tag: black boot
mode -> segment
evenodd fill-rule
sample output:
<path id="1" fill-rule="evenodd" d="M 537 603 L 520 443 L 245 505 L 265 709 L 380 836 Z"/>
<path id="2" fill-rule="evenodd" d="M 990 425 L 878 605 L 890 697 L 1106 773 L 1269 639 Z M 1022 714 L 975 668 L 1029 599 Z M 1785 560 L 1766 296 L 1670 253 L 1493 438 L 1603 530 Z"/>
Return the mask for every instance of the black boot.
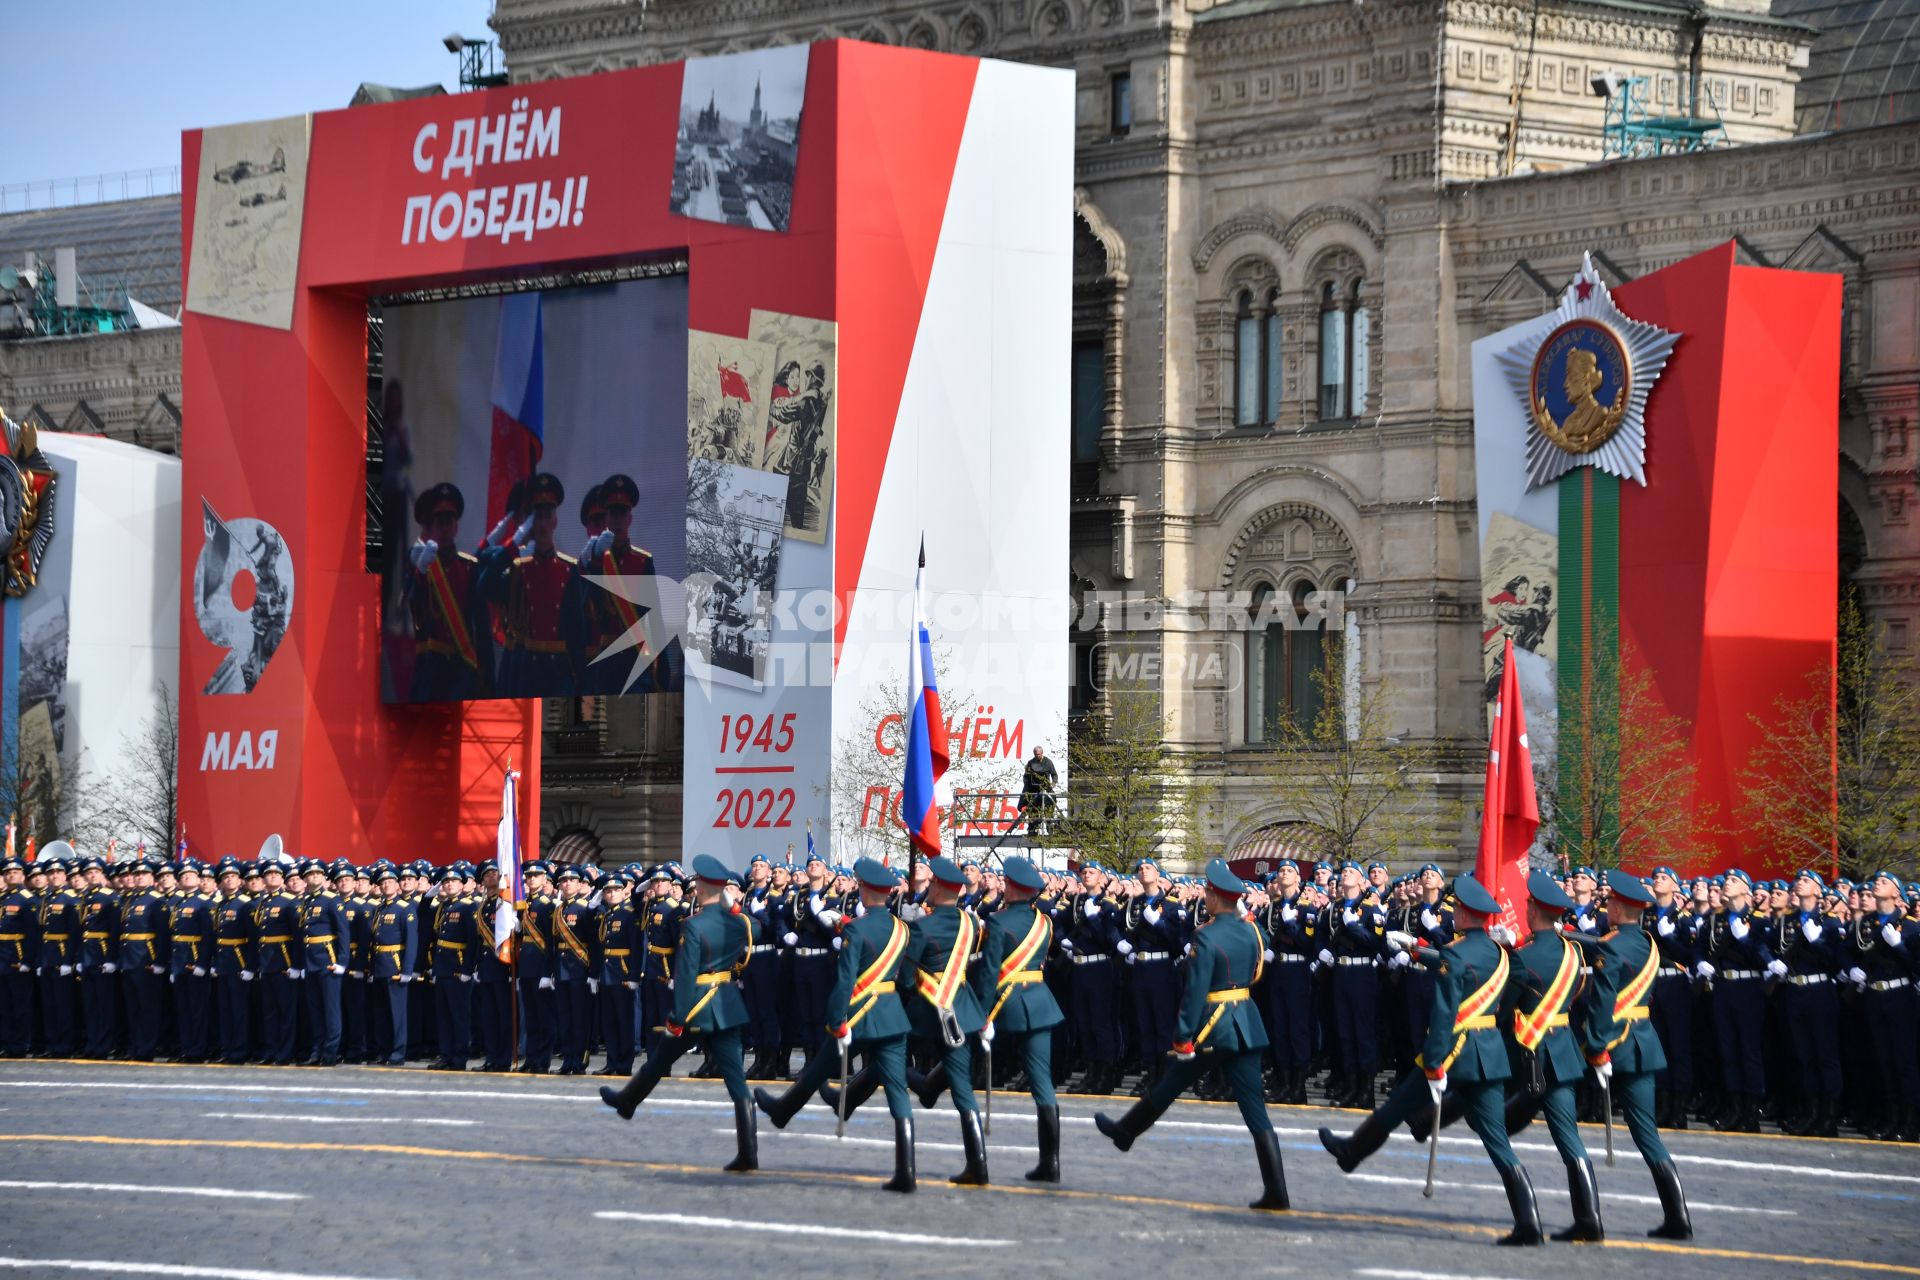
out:
<path id="1" fill-rule="evenodd" d="M 636 1073 L 625 1085 L 617 1089 L 605 1085 L 598 1090 L 602 1101 L 617 1112 L 623 1120 L 630 1120 L 638 1106 L 652 1091 L 653 1085 L 641 1085 L 641 1073 Z"/>
<path id="2" fill-rule="evenodd" d="M 951 1177 L 949 1181 L 955 1185 L 983 1186 L 989 1183 L 985 1140 L 979 1111 L 961 1111 L 960 1115 L 963 1143 L 965 1151 L 966 1165 L 962 1172 Z"/>
<path id="3" fill-rule="evenodd" d="M 1039 1164 L 1025 1175 L 1028 1181 L 1055 1183 L 1060 1181 L 1059 1155 L 1060 1151 L 1060 1113 L 1057 1105 L 1036 1107 L 1039 1156 Z"/>
<path id="4" fill-rule="evenodd" d="M 776 1129 L 783 1129 L 806 1103 L 807 1099 L 797 1088 L 791 1087 L 776 1095 L 763 1088 L 756 1087 L 753 1091 L 753 1097 L 760 1111 L 765 1112 Z"/>
<path id="5" fill-rule="evenodd" d="M 850 1116 L 877 1091 L 881 1083 L 878 1073 L 869 1066 L 862 1066 L 851 1078 L 848 1084 L 845 1114 Z M 818 1091 L 823 1102 L 838 1115 L 840 1106 L 840 1089 L 835 1085 L 823 1084 Z"/>
<path id="6" fill-rule="evenodd" d="M 1319 1129 L 1319 1138 L 1323 1147 L 1333 1155 L 1343 1173 L 1350 1173 L 1384 1144 L 1391 1132 L 1380 1112 L 1370 1112 L 1349 1138 L 1337 1138 L 1329 1128 Z"/>
<path id="7" fill-rule="evenodd" d="M 1263 1185 L 1263 1195 L 1248 1207 L 1256 1210 L 1283 1211 L 1290 1209 L 1290 1201 L 1285 1181 L 1283 1161 L 1276 1133 L 1270 1129 L 1253 1134 Z"/>
<path id="8" fill-rule="evenodd" d="M 927 1073 L 917 1081 L 913 1078 L 915 1073 L 909 1072 L 909 1085 L 914 1091 L 921 1106 L 931 1109 L 937 1106 L 941 1094 L 947 1089 L 949 1081 L 944 1061 L 937 1064 Z"/>
<path id="9" fill-rule="evenodd" d="M 1813 1117 L 1807 1130 L 1807 1135 L 1817 1137 L 1838 1137 L 1837 1115 L 1838 1107 L 1837 1099 L 1824 1096 L 1817 1100 Z"/>
<path id="10" fill-rule="evenodd" d="M 738 1173 L 758 1170 L 757 1147 L 757 1113 L 754 1103 L 750 1101 L 736 1101 L 734 1105 L 737 1145 L 736 1157 L 723 1167 L 725 1172 Z"/>
<path id="11" fill-rule="evenodd" d="M 1407 1123 L 1408 1130 L 1418 1143 L 1426 1144 L 1431 1136 L 1433 1110 L 1429 1107 L 1417 1108 Z M 1465 1104 L 1461 1096 L 1457 1092 L 1444 1095 L 1441 1111 L 1441 1125 L 1443 1129 L 1452 1125 L 1464 1115 Z M 1508 1113 L 1511 1124 L 1513 1117 L 1511 1108 Z"/>
<path id="12" fill-rule="evenodd" d="M 1144 1099 L 1132 1105 L 1117 1121 L 1102 1113 L 1096 1113 L 1095 1122 L 1098 1131 L 1109 1138 L 1119 1151 L 1126 1152 L 1157 1116 L 1152 1114 L 1148 1101 Z"/>
<path id="13" fill-rule="evenodd" d="M 1309 1103 L 1306 1091 L 1308 1072 L 1304 1070 L 1296 1070 L 1291 1073 L 1291 1085 L 1286 1101 L 1289 1105 L 1305 1106 Z"/>
<path id="14" fill-rule="evenodd" d="M 1663 1223 L 1647 1233 L 1651 1238 L 1682 1241 L 1693 1239 L 1693 1232 L 1685 1196 L 1674 1163 L 1670 1159 L 1650 1166 L 1663 1211 Z"/>
<path id="15" fill-rule="evenodd" d="M 1597 1243 L 1604 1240 L 1604 1231 L 1600 1217 L 1596 1175 L 1592 1161 L 1588 1159 L 1567 1164 L 1573 1223 L 1570 1228 L 1552 1234 L 1551 1239 L 1557 1242 Z"/>
<path id="16" fill-rule="evenodd" d="M 884 1190 L 908 1193 L 915 1191 L 916 1180 L 913 1123 L 911 1116 L 894 1119 L 896 1163 L 894 1177 L 882 1186 Z"/>
<path id="17" fill-rule="evenodd" d="M 1529 1246 L 1542 1244 L 1543 1240 L 1536 1199 L 1529 1175 L 1523 1166 L 1517 1165 L 1500 1169 L 1514 1219 L 1514 1231 L 1496 1241 L 1500 1246 Z"/>

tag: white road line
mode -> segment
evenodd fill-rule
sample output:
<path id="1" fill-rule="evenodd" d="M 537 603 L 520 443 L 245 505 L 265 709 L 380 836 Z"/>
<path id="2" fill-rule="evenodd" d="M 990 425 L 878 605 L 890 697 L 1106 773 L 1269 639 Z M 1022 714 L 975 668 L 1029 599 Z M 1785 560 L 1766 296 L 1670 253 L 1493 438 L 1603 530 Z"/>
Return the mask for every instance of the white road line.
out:
<path id="1" fill-rule="evenodd" d="M 878 1147 L 892 1149 L 895 1145 L 892 1139 L 854 1137 L 838 1138 L 831 1134 L 775 1130 L 776 1135 L 783 1139 L 795 1139 Z M 916 1134 L 915 1151 L 964 1151 L 963 1144 L 922 1140 Z M 992 1152 L 1037 1157 L 1037 1149 L 989 1142 Z M 733 1135 L 735 1131 L 731 1128 L 715 1128 L 712 1133 Z"/>
<path id="2" fill-rule="evenodd" d="M 298 1201 L 308 1198 L 305 1194 L 254 1190 L 181 1186 L 79 1182 L 13 1180 L 0 1180 L 0 1190 L 51 1190 L 114 1193 L 150 1193 L 214 1198 L 251 1199 L 277 1201 Z"/>
<path id="3" fill-rule="evenodd" d="M 1354 1271 L 1352 1275 L 1373 1278 L 1373 1280 L 1498 1280 L 1498 1278 L 1482 1276 L 1466 1276 L 1395 1269 L 1360 1269 Z"/>
<path id="4" fill-rule="evenodd" d="M 1800 1215 L 1793 1210 L 1702 1202 L 1689 1199 L 1689 1206 L 1691 1210 L 1769 1216 L 1795 1217 Z M 1420 1179 L 1378 1174 L 1354 1173 L 1345 1175 L 1347 1180 L 1385 1185 L 1424 1186 L 1424 1179 Z M 1660 1204 L 1659 1197 L 1602 1190 L 1602 1204 L 1618 1202 L 1656 1206 Z M 1494 1184 L 1462 1182 L 1437 1178 L 1435 1187 L 1504 1194 L 1504 1187 Z M 1567 1193 L 1555 1187 L 1539 1188 L 1539 1193 L 1567 1199 Z"/>
<path id="5" fill-rule="evenodd" d="M 59 1270 L 108 1274 L 114 1276 L 145 1276 L 178 1277 L 187 1280 L 373 1280 L 373 1278 L 235 1268 L 213 1267 L 116 1260 L 37 1259 L 0 1256 L 0 1268 L 46 1271 Z"/>
<path id="6" fill-rule="evenodd" d="M 117 1092 L 136 1090 L 200 1093 L 229 1092 L 248 1094 L 270 1093 L 308 1095 L 412 1097 L 490 1100 L 545 1101 L 602 1105 L 597 1095 L 534 1093 L 486 1090 L 378 1088 L 326 1085 L 290 1086 L 255 1084 L 65 1081 L 37 1080 L 0 1080 L 0 1087 L 58 1089 L 110 1089 Z M 700 1100 L 686 1104 L 731 1108 L 729 1102 Z"/>
<path id="7" fill-rule="evenodd" d="M 642 1213 L 626 1211 L 597 1211 L 593 1217 L 604 1220 L 641 1222 L 675 1226 L 703 1227 L 807 1236 L 819 1236 L 850 1240 L 875 1240 L 895 1243 L 937 1245 L 946 1244 L 991 1247 L 1006 1247 L 1018 1244 L 1015 1240 L 965 1236 L 961 1237 L 825 1226 L 815 1224 L 781 1223 L 668 1213 Z"/>
<path id="8" fill-rule="evenodd" d="M 478 1120 L 416 1117 L 354 1116 L 321 1116 L 279 1113 L 227 1112 L 203 1113 L 202 1118 L 279 1121 L 321 1124 L 403 1124 L 470 1127 L 480 1124 Z"/>

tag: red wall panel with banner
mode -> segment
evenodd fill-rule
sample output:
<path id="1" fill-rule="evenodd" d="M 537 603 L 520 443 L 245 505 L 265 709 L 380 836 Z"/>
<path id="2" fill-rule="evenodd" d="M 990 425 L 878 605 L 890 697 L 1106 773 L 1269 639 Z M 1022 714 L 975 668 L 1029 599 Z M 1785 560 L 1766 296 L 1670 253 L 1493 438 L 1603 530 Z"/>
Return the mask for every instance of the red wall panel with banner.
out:
<path id="1" fill-rule="evenodd" d="M 689 330 L 744 342 L 771 316 L 839 330 L 838 485 L 829 522 L 822 498 L 810 536 L 789 537 L 778 586 L 852 594 L 862 574 L 880 489 L 963 132 L 983 126 L 974 59 L 832 42 L 750 55 L 802 68 L 784 100 L 773 62 L 751 64 L 752 117 L 722 120 L 729 83 L 697 102 L 693 89 L 726 74 L 725 57 L 192 132 L 182 138 L 188 294 L 184 339 L 186 605 L 181 674 L 181 806 L 188 842 L 197 854 L 249 853 L 276 831 L 297 854 L 450 858 L 491 852 L 501 768 L 523 769 L 524 846 L 538 848 L 538 700 L 396 705 L 381 696 L 382 578 L 366 570 L 364 546 L 369 300 L 440 289 L 540 287 L 665 263 L 686 273 Z M 735 692 L 696 695 L 688 680 L 688 850 L 722 824 L 706 811 L 725 770 L 706 769 Z M 753 696 L 796 712 L 799 793 L 824 796 L 833 736 L 828 692 L 788 695 L 772 677 L 754 680 Z M 1042 77 L 1053 130 L 1070 147 L 1071 75 L 1011 68 L 1002 77 Z M 1047 188 L 1042 219 L 1058 218 L 1060 313 L 1064 317 L 1070 163 Z M 836 632 L 810 624 L 784 637 L 831 652 Z M 769 843 L 798 836 L 806 806 L 756 837 Z M 412 541 L 409 511 L 386 511 L 385 538 Z M 1011 290 L 1002 306 L 1033 306 Z"/>

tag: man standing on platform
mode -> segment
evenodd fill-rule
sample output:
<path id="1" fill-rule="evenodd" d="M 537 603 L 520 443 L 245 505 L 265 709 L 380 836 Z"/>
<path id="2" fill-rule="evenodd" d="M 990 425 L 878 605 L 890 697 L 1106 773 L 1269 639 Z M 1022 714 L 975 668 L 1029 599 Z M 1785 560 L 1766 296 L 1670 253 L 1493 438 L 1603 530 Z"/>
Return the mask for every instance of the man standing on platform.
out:
<path id="1" fill-rule="evenodd" d="M 865 912 L 842 929 L 836 980 L 828 995 L 826 1035 L 841 1052 L 862 1056 L 862 1068 L 847 1084 L 846 1111 L 848 1115 L 877 1088 L 884 1087 L 895 1133 L 895 1175 L 883 1189 L 910 1193 L 916 1186 L 912 1105 L 906 1081 L 906 1040 L 910 1026 L 897 990 L 898 975 L 910 941 L 910 927 L 884 908 L 900 877 L 873 858 L 862 858 L 853 867 Z M 757 1088 L 755 1102 L 777 1128 L 783 1128 L 817 1090 L 836 1108 L 841 1100 L 824 1082 L 839 1067 L 839 1056 L 824 1046 L 810 1057 L 798 1079 L 778 1097 Z"/>
<path id="2" fill-rule="evenodd" d="M 1537 1245 L 1543 1242 L 1536 1199 L 1529 1175 L 1512 1150 L 1505 1126 L 1504 1086 L 1512 1072 L 1496 1012 L 1508 984 L 1512 963 L 1503 941 L 1488 935 L 1489 922 L 1501 912 L 1497 900 L 1471 875 L 1461 875 L 1453 882 L 1457 939 L 1440 953 L 1433 1010 L 1419 1061 L 1424 1073 L 1404 1079 L 1349 1138 L 1341 1139 L 1323 1127 L 1318 1136 L 1344 1172 L 1350 1173 L 1382 1146 L 1391 1132 L 1421 1109 L 1436 1109 L 1449 1086 L 1462 1092 L 1462 1112 L 1487 1151 L 1505 1186 L 1514 1219 L 1514 1230 L 1498 1242 L 1503 1245 Z"/>
<path id="3" fill-rule="evenodd" d="M 1250 1208 L 1281 1212 L 1290 1208 L 1280 1148 L 1266 1109 L 1261 1082 L 1261 1067 L 1268 1040 L 1249 992 L 1260 979 L 1269 953 L 1268 939 L 1256 923 L 1239 913 L 1240 900 L 1249 888 L 1219 857 L 1208 861 L 1205 880 L 1208 923 L 1194 934 L 1172 1046 L 1175 1066 L 1117 1121 L 1097 1113 L 1095 1125 L 1123 1153 L 1159 1119 L 1178 1096 L 1208 1070 L 1219 1068 L 1254 1141 L 1263 1183 L 1263 1194 Z"/>
<path id="4" fill-rule="evenodd" d="M 699 910 L 682 925 L 673 961 L 673 1008 L 663 1034 L 633 1077 L 622 1088 L 602 1087 L 599 1094 L 604 1103 L 628 1120 L 697 1036 L 704 1041 L 709 1061 L 717 1064 L 735 1111 L 737 1149 L 735 1158 L 723 1168 L 728 1172 L 748 1172 L 758 1169 L 756 1111 L 745 1078 L 741 1038 L 748 1011 L 735 981 L 752 959 L 753 933 L 747 917 L 732 906 L 727 889 L 736 882 L 725 866 L 709 855 L 699 855 L 693 861 Z"/>

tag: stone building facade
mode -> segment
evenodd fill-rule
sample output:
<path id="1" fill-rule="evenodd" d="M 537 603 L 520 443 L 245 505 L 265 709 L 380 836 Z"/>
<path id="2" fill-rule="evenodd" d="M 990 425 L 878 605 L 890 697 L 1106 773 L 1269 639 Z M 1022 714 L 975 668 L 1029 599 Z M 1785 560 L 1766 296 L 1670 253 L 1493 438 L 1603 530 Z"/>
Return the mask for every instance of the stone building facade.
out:
<path id="1" fill-rule="evenodd" d="M 1754 0 L 1705 3 L 1458 0 L 970 0 L 914 5 L 878 0 L 498 0 L 493 22 L 518 82 L 836 35 L 1071 67 L 1078 78 L 1072 562 L 1076 589 L 1137 591 L 1162 602 L 1196 590 L 1274 591 L 1311 617 L 1318 592 L 1344 593 L 1342 637 L 1149 628 L 1165 671 L 1169 740 L 1224 787 L 1212 839 L 1230 846 L 1293 818 L 1266 795 L 1251 762 L 1273 718 L 1311 710 L 1299 671 L 1339 642 L 1350 679 L 1388 690 L 1389 732 L 1444 745 L 1458 764 L 1431 780 L 1436 802 L 1473 793 L 1482 738 L 1479 586 L 1468 352 L 1473 339 L 1547 308 L 1588 248 L 1618 281 L 1734 238 L 1747 261 L 1846 276 L 1841 505 L 1844 567 L 1895 644 L 1920 644 L 1920 533 L 1914 522 L 1920 348 L 1920 126 L 1910 120 L 1801 138 L 1794 133 L 1801 77 L 1829 83 L 1832 68 L 1813 62 L 1819 32 Z M 1606 73 L 1645 78 L 1650 111 L 1718 117 L 1726 146 L 1711 152 L 1602 163 L 1605 103 L 1591 85 Z M 1212 675 L 1204 656 L 1224 650 L 1242 659 Z M 1469 854 L 1463 832 L 1436 852 Z"/>

